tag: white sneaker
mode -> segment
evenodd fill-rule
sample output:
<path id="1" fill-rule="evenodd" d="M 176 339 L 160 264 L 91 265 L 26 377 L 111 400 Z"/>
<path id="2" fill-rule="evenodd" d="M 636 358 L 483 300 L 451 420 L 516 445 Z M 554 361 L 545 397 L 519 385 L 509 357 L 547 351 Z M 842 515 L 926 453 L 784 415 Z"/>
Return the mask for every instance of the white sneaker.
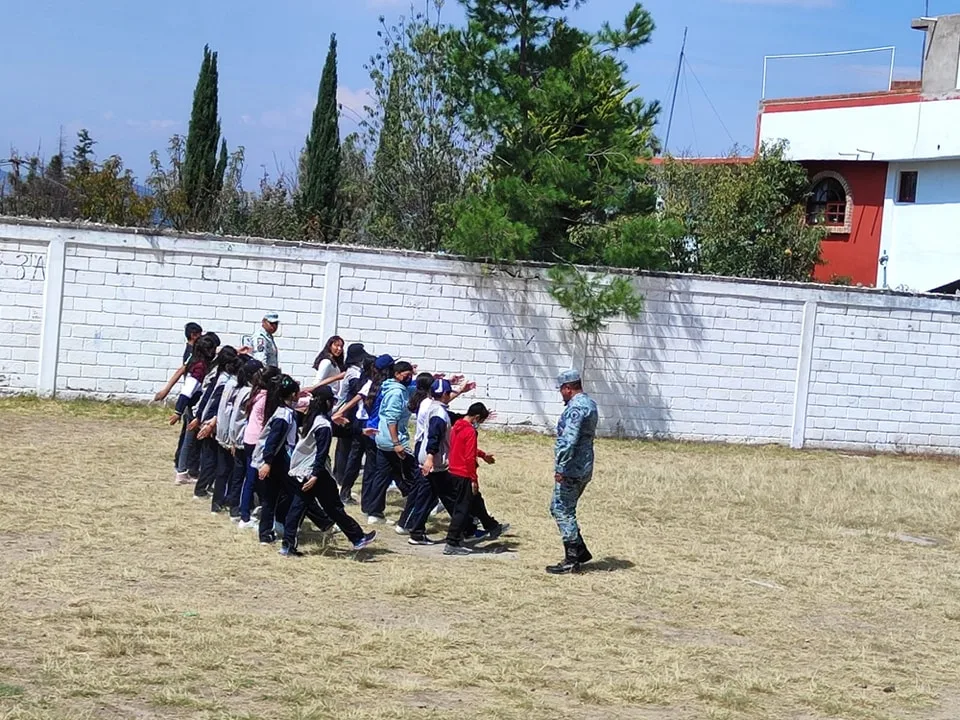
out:
<path id="1" fill-rule="evenodd" d="M 241 521 L 237 524 L 238 529 L 255 529 L 259 527 L 259 522 L 252 518 L 248 521 Z"/>
<path id="2" fill-rule="evenodd" d="M 372 515 L 367 516 L 367 525 L 383 524 L 385 525 L 390 524 L 385 517 L 378 516 Z"/>
<path id="3" fill-rule="evenodd" d="M 434 517 L 440 513 L 446 511 L 442 503 L 438 503 L 436 507 L 431 511 L 429 517 Z"/>
<path id="4" fill-rule="evenodd" d="M 189 476 L 187 472 L 176 472 L 174 481 L 176 485 L 183 485 L 190 484 L 194 482 Z"/>
<path id="5" fill-rule="evenodd" d="M 396 534 L 403 536 L 407 536 L 410 534 L 409 530 L 397 524 L 394 529 L 395 529 Z"/>
<path id="6" fill-rule="evenodd" d="M 259 518 L 261 513 L 262 506 L 257 505 L 251 512 L 251 517 L 255 518 Z"/>

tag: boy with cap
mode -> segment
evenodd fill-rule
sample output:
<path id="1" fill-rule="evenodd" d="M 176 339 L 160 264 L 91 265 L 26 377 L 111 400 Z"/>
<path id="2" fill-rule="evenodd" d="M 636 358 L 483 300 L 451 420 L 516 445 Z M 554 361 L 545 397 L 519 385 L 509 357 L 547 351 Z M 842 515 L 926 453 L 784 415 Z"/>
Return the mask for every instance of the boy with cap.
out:
<path id="1" fill-rule="evenodd" d="M 591 479 L 594 462 L 594 450 L 593 445 L 598 419 L 597 404 L 583 390 L 581 374 L 578 370 L 572 369 L 559 374 L 557 385 L 566 406 L 557 424 L 557 437 L 555 449 L 555 482 L 551 508 L 551 514 L 557 523 L 565 549 L 564 559 L 560 563 L 547 567 L 546 571 L 551 574 L 564 574 L 579 571 L 582 563 L 588 562 L 592 558 L 581 536 L 576 514 L 579 499 Z"/>
<path id="2" fill-rule="evenodd" d="M 264 314 L 261 324 L 252 337 L 251 343 L 253 350 L 253 357 L 267 367 L 279 367 L 278 360 L 278 351 L 274 336 L 279 328 L 279 315 L 275 312 L 269 312 Z"/>

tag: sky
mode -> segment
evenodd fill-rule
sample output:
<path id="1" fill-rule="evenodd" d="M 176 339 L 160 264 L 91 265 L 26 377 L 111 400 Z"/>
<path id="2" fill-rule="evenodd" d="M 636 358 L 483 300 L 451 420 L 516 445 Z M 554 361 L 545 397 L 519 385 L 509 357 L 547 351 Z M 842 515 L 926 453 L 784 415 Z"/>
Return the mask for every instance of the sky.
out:
<path id="1" fill-rule="evenodd" d="M 48 157 L 56 152 L 61 128 L 69 149 L 79 128 L 87 128 L 97 142 L 98 158 L 118 154 L 142 181 L 149 171 L 149 152 L 164 149 L 173 133 L 185 134 L 204 43 L 219 53 L 220 106 L 223 134 L 231 148 L 242 145 L 246 151 L 245 184 L 252 187 L 263 173 L 292 167 L 307 134 L 330 34 L 338 35 L 342 134 L 355 130 L 371 83 L 363 66 L 378 46 L 379 16 L 389 22 L 410 11 L 411 0 L 168 0 L 146 4 L 129 0 L 4 0 L 4 62 L 0 64 L 0 163 L 15 149 Z M 910 19 L 925 14 L 925 0 L 645 0 L 657 26 L 650 44 L 625 56 L 638 96 L 663 103 L 658 133 L 665 137 L 684 27 L 689 33 L 669 141 L 670 152 L 707 156 L 728 154 L 734 143 L 752 149 L 765 55 L 818 52 L 896 46 L 896 78 L 918 78 L 923 35 L 910 29 Z M 790 96 L 877 89 L 887 84 L 891 53 L 886 51 L 856 56 L 770 61 L 767 96 Z M 604 21 L 619 22 L 633 0 L 591 0 L 572 14 L 578 27 L 596 28 Z M 960 0 L 928 0 L 930 15 L 960 12 Z M 454 25 L 463 19 L 458 1 L 448 0 L 442 17 Z"/>

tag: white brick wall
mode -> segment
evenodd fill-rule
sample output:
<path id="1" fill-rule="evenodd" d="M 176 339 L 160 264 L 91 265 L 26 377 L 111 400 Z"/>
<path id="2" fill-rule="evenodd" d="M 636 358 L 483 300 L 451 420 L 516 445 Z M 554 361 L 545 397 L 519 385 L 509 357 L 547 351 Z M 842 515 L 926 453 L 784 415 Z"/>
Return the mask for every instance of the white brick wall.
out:
<path id="1" fill-rule="evenodd" d="M 0 308 L 0 390 L 35 390 L 44 280 L 34 267 L 52 239 L 66 242 L 56 392 L 148 400 L 179 362 L 184 321 L 195 320 L 233 345 L 256 328 L 265 309 L 281 312 L 280 358 L 284 369 L 303 381 L 313 376 L 309 363 L 333 328 L 349 342 L 363 341 L 369 349 L 411 359 L 423 369 L 465 374 L 481 383 L 476 396 L 487 401 L 503 424 L 549 429 L 562 408 L 552 380 L 559 370 L 582 363 L 582 343 L 569 332 L 566 314 L 550 297 L 537 267 L 524 267 L 519 278 L 440 256 L 190 236 L 147 236 L 125 231 L 0 220 L 0 257 L 4 291 Z M 600 403 L 603 432 L 611 434 L 835 447 L 960 453 L 960 411 L 953 410 L 960 362 L 960 303 L 951 299 L 809 285 L 750 282 L 684 276 L 642 275 L 636 280 L 647 301 L 638 322 L 614 321 L 590 349 L 586 367 L 588 389 Z M 801 349 L 806 303 L 811 342 Z M 326 277 L 332 278 L 327 298 L 332 307 L 324 309 Z"/>
<path id="2" fill-rule="evenodd" d="M 39 352 L 46 256 L 46 243 L 15 241 L 0 241 L 0 339 L 0 392 L 36 391 L 37 385 Z"/>

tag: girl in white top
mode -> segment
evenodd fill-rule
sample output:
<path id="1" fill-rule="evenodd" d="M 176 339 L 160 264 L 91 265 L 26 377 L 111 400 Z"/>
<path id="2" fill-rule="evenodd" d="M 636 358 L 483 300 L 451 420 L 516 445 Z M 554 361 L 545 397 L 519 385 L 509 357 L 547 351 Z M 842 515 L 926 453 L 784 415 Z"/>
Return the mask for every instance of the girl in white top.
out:
<path id="1" fill-rule="evenodd" d="M 316 371 L 313 383 L 313 387 L 324 385 L 330 386 L 335 395 L 339 395 L 339 382 L 344 376 L 346 369 L 344 354 L 345 342 L 340 336 L 332 336 L 326 342 L 322 350 L 315 359 L 313 366 Z"/>

